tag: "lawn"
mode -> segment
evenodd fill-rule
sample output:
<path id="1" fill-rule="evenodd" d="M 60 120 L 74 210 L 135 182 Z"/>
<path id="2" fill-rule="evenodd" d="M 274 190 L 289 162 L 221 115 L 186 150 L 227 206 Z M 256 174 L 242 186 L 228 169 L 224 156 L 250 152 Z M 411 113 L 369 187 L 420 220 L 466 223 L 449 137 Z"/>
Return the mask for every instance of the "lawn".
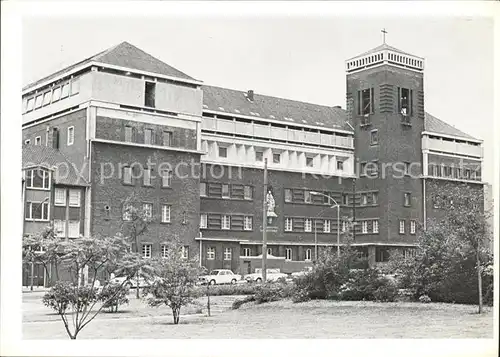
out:
<path id="1" fill-rule="evenodd" d="M 173 325 L 170 313 L 167 307 L 149 308 L 131 296 L 131 304 L 123 308 L 123 312 L 116 314 L 103 313 L 80 333 L 78 339 L 189 338 L 493 338 L 493 313 L 491 308 L 487 308 L 485 314 L 477 315 L 475 306 L 443 304 L 352 302 L 314 301 L 298 304 L 287 301 L 258 305 L 245 305 L 238 310 L 230 310 L 230 304 L 238 297 L 230 296 L 212 297 L 213 313 L 211 317 L 207 317 L 205 308 L 201 305 L 184 309 L 185 315 L 181 316 L 180 325 Z M 39 298 L 25 297 L 23 301 L 23 337 L 29 339 L 66 339 L 67 335 L 58 316 L 42 305 Z M 203 298 L 199 304 L 207 303 Z"/>

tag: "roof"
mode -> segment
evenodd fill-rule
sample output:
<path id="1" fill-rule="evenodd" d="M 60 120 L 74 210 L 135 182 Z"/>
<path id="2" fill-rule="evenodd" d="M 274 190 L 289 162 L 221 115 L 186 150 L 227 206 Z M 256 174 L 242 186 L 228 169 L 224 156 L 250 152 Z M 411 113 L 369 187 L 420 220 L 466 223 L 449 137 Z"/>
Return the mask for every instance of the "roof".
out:
<path id="1" fill-rule="evenodd" d="M 27 145 L 23 147 L 22 156 L 22 169 L 24 170 L 33 167 L 40 167 L 51 168 L 55 167 L 54 179 L 56 184 L 66 185 L 87 186 L 88 184 L 87 180 L 80 175 L 72 164 L 60 151 L 50 147 L 38 145 Z"/>
<path id="2" fill-rule="evenodd" d="M 451 125 L 445 122 L 426 112 L 425 115 L 425 130 L 427 131 L 445 135 L 460 137 L 466 139 L 470 139 L 479 140 L 465 133 Z"/>
<path id="3" fill-rule="evenodd" d="M 274 120 L 281 121 L 285 124 L 291 125 L 295 124 L 300 125 L 321 126 L 332 129 L 350 130 L 346 123 L 346 114 L 344 109 L 286 99 L 264 95 L 254 93 L 254 98 L 251 102 L 247 97 L 247 92 L 231 89 L 205 85 L 202 87 L 203 91 L 203 106 L 205 110 L 211 110 L 221 112 L 225 112 L 229 115 L 243 115 L 270 120 Z"/>
<path id="4" fill-rule="evenodd" d="M 123 42 L 117 45 L 72 65 L 51 74 L 43 78 L 24 87 L 24 90 L 56 77 L 77 67 L 96 62 L 117 66 L 124 67 L 134 70 L 139 70 L 182 79 L 191 80 L 195 79 L 163 62 L 140 49 L 127 42 Z"/>
<path id="5" fill-rule="evenodd" d="M 419 57 L 403 51 L 392 46 L 388 45 L 384 43 L 384 44 L 378 46 L 372 49 L 361 54 L 355 56 L 349 59 L 349 60 L 353 58 L 359 57 L 371 54 L 371 53 L 375 53 L 379 51 L 385 50 L 389 50 L 405 55 L 416 57 Z"/>

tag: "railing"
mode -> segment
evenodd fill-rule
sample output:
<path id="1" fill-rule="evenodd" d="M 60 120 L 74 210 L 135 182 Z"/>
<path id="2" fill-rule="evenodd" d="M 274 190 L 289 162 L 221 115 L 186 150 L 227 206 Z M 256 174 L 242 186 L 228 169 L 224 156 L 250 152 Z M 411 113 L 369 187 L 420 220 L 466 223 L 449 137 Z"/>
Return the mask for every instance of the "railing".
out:
<path id="1" fill-rule="evenodd" d="M 470 144 L 462 143 L 458 143 L 455 141 L 451 141 L 439 139 L 434 139 L 424 136 L 422 139 L 422 148 L 425 150 L 433 150 L 442 152 L 446 152 L 465 155 L 479 157 L 483 157 L 483 149 L 481 145 L 475 146 Z"/>

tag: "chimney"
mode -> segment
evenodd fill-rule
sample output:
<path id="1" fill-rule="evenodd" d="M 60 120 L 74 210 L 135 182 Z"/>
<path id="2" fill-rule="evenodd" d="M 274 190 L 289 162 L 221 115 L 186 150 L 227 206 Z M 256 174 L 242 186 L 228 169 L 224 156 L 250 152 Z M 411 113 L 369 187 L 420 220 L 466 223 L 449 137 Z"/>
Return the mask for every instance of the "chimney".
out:
<path id="1" fill-rule="evenodd" d="M 254 101 L 254 91 L 252 90 L 248 90 L 247 95 L 247 99 L 252 102 Z"/>

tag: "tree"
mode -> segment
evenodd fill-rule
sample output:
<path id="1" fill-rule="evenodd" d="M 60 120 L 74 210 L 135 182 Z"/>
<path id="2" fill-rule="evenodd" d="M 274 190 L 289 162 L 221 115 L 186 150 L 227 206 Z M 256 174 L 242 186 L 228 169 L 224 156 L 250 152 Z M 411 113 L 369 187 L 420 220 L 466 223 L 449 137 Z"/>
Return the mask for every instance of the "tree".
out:
<path id="1" fill-rule="evenodd" d="M 154 267 L 155 281 L 143 291 L 144 296 L 150 296 L 147 300 L 148 305 L 154 307 L 165 305 L 171 308 L 173 315 L 173 321 L 175 325 L 179 323 L 180 312 L 182 307 L 194 302 L 194 299 L 199 296 L 199 290 L 196 286 L 201 269 L 196 259 L 183 258 L 181 253 L 182 245 L 178 242 L 172 242 L 167 245 L 166 257 L 154 259 L 153 266 Z"/>
<path id="2" fill-rule="evenodd" d="M 61 318 L 67 333 L 71 339 L 76 339 L 80 331 L 86 326 L 114 299 L 120 294 L 121 289 L 116 289 L 110 294 L 107 288 L 110 282 L 105 282 L 101 289 L 95 285 L 97 276 L 108 268 L 113 267 L 116 273 L 130 278 L 137 272 L 141 259 L 134 253 L 129 253 L 127 241 L 119 235 L 114 237 L 85 237 L 61 243 L 62 248 L 61 267 L 69 272 L 72 282 L 57 282 L 53 288 L 44 296 L 43 301 L 45 305 L 55 310 Z M 80 285 L 78 281 L 81 269 L 87 266 L 92 274 L 92 282 L 88 285 Z M 106 292 L 105 296 L 101 294 L 102 290 Z M 126 281 L 121 284 L 123 286 Z"/>

